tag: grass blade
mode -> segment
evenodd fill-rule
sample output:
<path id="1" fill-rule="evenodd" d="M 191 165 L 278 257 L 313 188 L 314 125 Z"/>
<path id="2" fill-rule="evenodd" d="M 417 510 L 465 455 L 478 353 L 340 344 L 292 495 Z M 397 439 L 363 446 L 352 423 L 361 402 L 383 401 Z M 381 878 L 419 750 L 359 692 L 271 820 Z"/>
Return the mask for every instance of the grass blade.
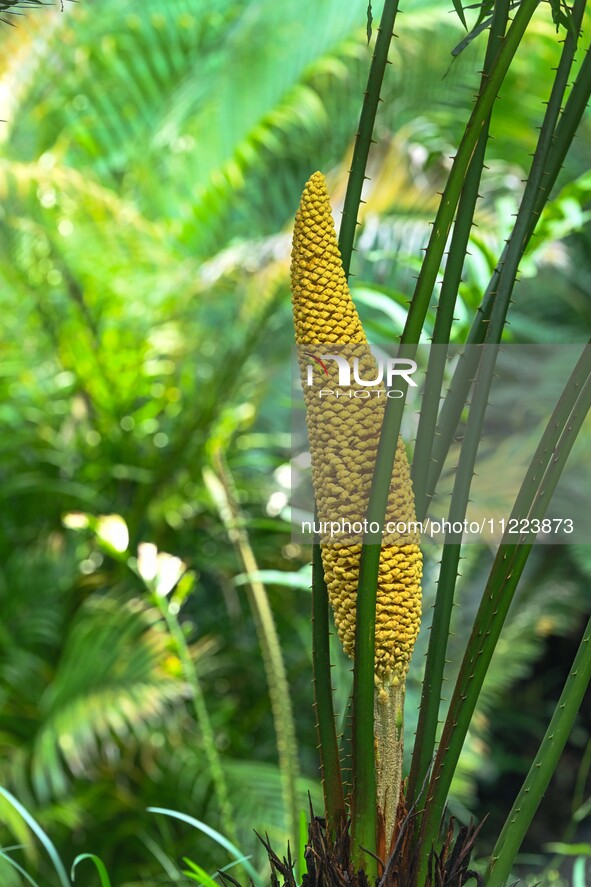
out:
<path id="1" fill-rule="evenodd" d="M 189 866 L 190 871 L 188 870 L 183 872 L 184 875 L 190 879 L 205 887 L 219 887 L 219 882 L 217 882 L 202 868 L 187 858 L 183 858 L 184 863 Z"/>
<path id="2" fill-rule="evenodd" d="M 307 873 L 306 850 L 308 842 L 308 825 L 306 812 L 301 809 L 300 814 L 299 831 L 297 852 L 298 874 L 302 884 Z"/>
<path id="3" fill-rule="evenodd" d="M 247 858 L 233 843 L 217 831 L 206 824 L 190 816 L 177 811 L 165 808 L 153 807 L 149 807 L 148 812 L 164 815 L 186 823 L 210 837 L 231 855 L 233 859 L 242 864 L 255 885 L 255 887 L 264 887 L 263 880 Z"/>
<path id="4" fill-rule="evenodd" d="M 138 835 L 141 842 L 154 857 L 160 865 L 171 882 L 177 882 L 182 880 L 181 873 L 177 866 L 169 857 L 157 841 L 145 833 Z"/>
<path id="5" fill-rule="evenodd" d="M 21 816 L 40 841 L 47 853 L 53 865 L 59 880 L 61 887 L 71 887 L 71 883 L 55 846 L 46 833 L 21 803 L 7 790 L 0 786 L 0 793 L 14 808 Z"/>
<path id="6" fill-rule="evenodd" d="M 109 875 L 105 866 L 101 859 L 97 855 L 89 853 L 78 854 L 73 863 L 71 869 L 71 877 L 74 882 L 75 880 L 75 871 L 79 863 L 87 859 L 93 862 L 99 875 L 101 887 L 112 887 Z"/>
<path id="7" fill-rule="evenodd" d="M 10 865 L 33 887 L 40 887 L 40 885 L 28 874 L 24 868 L 13 859 L 10 856 L 7 851 L 9 849 L 18 849 L 16 848 L 5 848 L 0 851 L 0 859 L 4 859 Z"/>

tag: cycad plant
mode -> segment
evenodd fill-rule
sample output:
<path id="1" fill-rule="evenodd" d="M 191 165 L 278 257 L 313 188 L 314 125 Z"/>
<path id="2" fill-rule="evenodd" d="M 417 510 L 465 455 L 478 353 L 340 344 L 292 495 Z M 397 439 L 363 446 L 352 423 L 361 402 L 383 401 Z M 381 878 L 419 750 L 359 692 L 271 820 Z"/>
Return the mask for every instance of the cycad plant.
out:
<path id="1" fill-rule="evenodd" d="M 4 495 L 13 480 L 29 480 L 36 493 L 26 519 L 30 536 L 58 526 L 62 509 L 124 511 L 135 543 L 150 529 L 157 541 L 174 536 L 161 515 L 175 517 L 174 551 L 182 550 L 173 481 L 179 475 L 197 488 L 205 451 L 224 425 L 224 443 L 241 420 L 229 393 L 274 309 L 278 274 L 245 277 L 234 252 L 216 253 L 252 228 L 243 219 L 244 206 L 261 217 L 263 235 L 285 223 L 285 196 L 307 157 L 318 157 L 301 134 L 313 131 L 322 102 L 313 87 L 327 77 L 333 138 L 343 129 L 346 84 L 335 90 L 345 59 L 360 67 L 359 54 L 333 58 L 333 36 L 346 34 L 358 12 L 354 4 L 299 2 L 297 17 L 271 1 L 247 6 L 248 48 L 238 59 L 231 38 L 241 3 L 186 0 L 103 1 L 99 17 L 93 4 L 77 4 L 80 27 L 35 50 L 7 79 L 21 103 L 7 128 L 11 162 L 4 163 L 4 278 L 46 333 L 32 346 L 15 322 L 11 345 L 43 378 L 47 353 L 61 370 L 58 385 L 73 388 L 72 422 L 81 442 L 63 425 L 71 450 L 54 434 L 29 433 L 43 409 L 26 409 L 29 425 L 5 436 L 12 453 Z M 385 883 L 462 883 L 468 876 L 472 831 L 438 835 L 447 791 L 490 655 L 530 548 L 506 545 L 497 556 L 433 767 L 440 692 L 461 546 L 451 537 L 444 551 L 419 730 L 409 781 L 400 794 L 405 671 L 418 626 L 420 559 L 417 538 L 394 540 L 388 549 L 369 538 L 362 555 L 357 539 L 340 549 L 317 545 L 314 554 L 314 661 L 327 820 L 312 820 L 307 875 L 271 856 L 276 872 L 312 883 L 338 884 L 383 878 Z M 464 327 L 452 322 L 484 161 L 488 121 L 500 86 L 520 45 L 536 3 L 528 2 L 507 28 L 511 3 L 485 4 L 477 11 L 468 54 L 489 35 L 481 91 L 449 178 L 402 339 L 409 355 L 420 337 L 428 307 L 438 302 L 433 340 L 443 346 Z M 588 61 L 568 88 L 584 11 L 582 6 L 553 10 L 566 41 L 519 216 L 468 338 L 471 343 L 500 341 L 519 259 L 530 241 L 540 215 L 588 99 Z M 346 291 L 356 220 L 397 5 L 386 2 L 357 139 L 340 235 L 339 263 L 322 178 L 312 177 L 323 235 L 311 238 L 300 270 L 294 255 L 294 278 L 309 261 L 331 266 L 317 278 L 317 295 L 303 300 L 297 341 L 310 352 L 325 339 L 329 319 L 350 322 L 349 338 L 368 376 L 373 370 L 365 336 Z M 461 476 L 469 476 L 490 367 L 478 365 L 455 379 L 443 409 L 438 409 L 443 370 L 434 351 L 412 466 L 415 504 L 411 501 L 408 458 L 400 436 L 398 403 L 387 409 L 370 512 L 380 520 L 389 514 L 423 517 L 466 401 L 465 380 L 479 373 L 478 397 L 472 396 Z M 582 364 L 543 439 L 515 510 L 517 514 L 541 515 L 582 414 L 586 368 Z M 501 842 L 494 874 L 500 884 L 569 727 L 588 669 L 578 667 L 548 737 Z M 343 767 L 332 713 L 328 647 L 330 602 L 344 643 L 355 662 L 352 775 Z M 205 356 L 192 315 L 202 309 L 217 337 L 223 288 L 244 295 L 241 312 L 218 347 L 212 376 L 198 375 Z M 267 83 L 250 75 L 287 20 L 282 37 L 290 47 L 296 23 L 307 33 L 293 64 L 279 66 Z M 192 748 L 175 749 L 169 760 L 183 777 L 182 806 L 197 812 L 188 784 L 206 784 Z M 367 448 L 356 475 L 363 503 L 372 488 L 373 467 Z M 211 123 L 226 94 L 232 94 L 223 134 Z M 337 281 L 331 307 L 309 316 L 332 280 Z M 458 484 L 452 505 L 454 517 L 462 516 L 469 490 Z M 198 565 L 218 569 L 221 547 L 211 556 L 205 549 Z M 432 291 L 448 247 L 443 286 L 436 301 Z M 25 0 L 0 7 L 6 13 L 44 4 Z M 185 348 L 192 361 L 178 377 L 171 375 Z M 31 439 L 39 448 L 37 476 L 24 473 L 34 455 Z M 85 33 L 84 48 L 73 59 L 65 54 Z M 364 412 L 374 434 L 383 416 Z M 121 819 L 137 833 L 137 821 L 126 809 Z M 99 440 L 110 441 L 100 463 L 95 451 Z M 127 436 L 135 426 L 142 445 L 133 447 Z M 265 800 L 270 833 L 276 809 Z M 109 608 L 113 631 L 126 627 Z M 26 393 L 43 390 L 34 374 Z M 310 237 L 316 229 L 303 224 L 299 235 Z M 349 454 L 354 440 L 346 435 L 342 451 Z M 72 653 L 68 674 L 80 676 Z M 210 282 L 222 266 L 220 289 Z M 230 513 L 228 528 L 242 544 Z M 49 502 L 40 514 L 39 489 Z M 194 59 L 207 57 L 208 66 L 200 70 Z M 283 158 L 283 177 L 271 175 Z M 186 549 L 195 548 L 191 525 Z M 246 193 L 239 190 L 254 168 Z M 315 462 L 322 467 L 322 441 Z M 401 218 L 409 205 L 400 199 Z M 248 242 L 249 261 L 257 248 Z"/>
<path id="2" fill-rule="evenodd" d="M 355 145 L 337 245 L 324 176 L 315 172 L 307 183 L 295 222 L 292 258 L 292 293 L 298 356 L 306 405 L 316 507 L 313 594 L 314 679 L 326 818 L 311 822 L 305 885 L 374 884 L 413 887 L 459 887 L 471 879 L 493 887 L 505 886 L 524 837 L 560 757 L 591 676 L 591 621 L 585 632 L 552 720 L 482 875 L 468 867 L 478 831 L 469 826 L 456 832 L 444 819 L 450 785 L 486 674 L 516 589 L 555 487 L 591 404 L 591 348 L 585 346 L 555 406 L 504 527 L 519 527 L 517 535 L 505 531 L 481 599 L 440 737 L 437 731 L 447 644 L 462 548 L 462 526 L 467 514 L 472 479 L 499 350 L 521 260 L 539 222 L 591 94 L 591 55 L 580 46 L 585 1 L 539 8 L 539 1 L 480 3 L 466 44 L 482 31 L 488 32 L 480 89 L 450 169 L 408 311 L 398 353 L 412 364 L 432 299 L 438 300 L 433 345 L 445 346 L 451 340 L 455 308 L 482 178 L 486 175 L 487 143 L 503 112 L 490 122 L 501 87 L 534 17 L 551 14 L 563 43 L 518 213 L 467 337 L 467 347 L 444 394 L 446 348 L 433 348 L 429 358 L 412 465 L 413 494 L 400 430 L 405 396 L 384 398 L 385 406 L 372 407 L 369 399 L 356 399 L 354 384 L 331 401 L 325 398 L 342 384 L 342 361 L 357 367 L 356 380 L 374 378 L 376 368 L 347 285 L 357 217 L 397 9 L 397 0 L 385 0 Z M 416 737 L 408 780 L 402 781 L 404 679 L 416 634 L 420 596 L 421 561 L 416 536 L 391 539 L 383 535 L 392 519 L 414 527 L 426 514 L 461 419 L 462 437 L 441 564 Z M 329 652 L 329 606 L 345 650 L 354 660 L 350 769 L 348 784 L 334 719 Z M 363 539 L 337 539 L 322 533 L 328 522 L 352 514 L 366 517 Z M 271 862 L 287 884 L 297 884 L 291 865 L 271 854 Z M 320 375 L 325 393 L 310 388 L 314 372 Z M 466 16 L 459 2 L 454 4 L 464 25 Z M 408 378 L 397 385 L 406 396 Z"/>

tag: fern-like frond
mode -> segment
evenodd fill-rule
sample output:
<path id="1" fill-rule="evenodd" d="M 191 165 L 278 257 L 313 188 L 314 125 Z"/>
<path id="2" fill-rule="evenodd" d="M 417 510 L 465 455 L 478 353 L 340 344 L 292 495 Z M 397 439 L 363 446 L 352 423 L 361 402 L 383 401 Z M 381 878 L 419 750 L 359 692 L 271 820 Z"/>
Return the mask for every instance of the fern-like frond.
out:
<path id="1" fill-rule="evenodd" d="M 263 868 L 266 860 L 264 850 L 255 835 L 268 833 L 275 846 L 285 846 L 290 839 L 289 814 L 282 803 L 281 774 L 277 765 L 251 760 L 240 760 L 225 758 L 224 769 L 235 810 L 238 842 L 245 852 L 253 855 L 257 867 Z M 215 814 L 210 803 L 211 785 L 205 777 L 202 757 L 193 750 L 186 747 L 177 750 L 172 757 L 160 761 L 160 779 L 167 787 L 167 798 L 183 797 L 190 801 L 190 809 L 198 811 L 207 811 L 208 820 L 215 819 Z M 299 809 L 308 814 L 311 801 L 314 811 L 322 816 L 322 792 L 319 780 L 313 780 L 300 777 L 297 782 Z M 199 841 L 200 859 L 207 860 L 215 867 L 218 863 L 217 858 L 206 841 Z"/>
<path id="2" fill-rule="evenodd" d="M 19 10 L 37 8 L 51 4 L 46 0 L 0 0 L 0 13 L 8 14 L 12 15 L 17 14 Z M 4 22 L 10 23 L 10 20 L 3 19 Z"/>
<path id="3" fill-rule="evenodd" d="M 117 744 L 136 740 L 143 735 L 148 724 L 160 723 L 187 696 L 188 688 L 171 674 L 166 674 L 167 638 L 161 627 L 158 613 L 137 599 L 125 602 L 98 596 L 85 604 L 70 632 L 53 680 L 41 700 L 42 726 L 35 739 L 32 757 L 32 778 L 38 795 L 43 801 L 67 788 L 67 769 L 76 776 L 83 777 L 99 753 L 118 756 Z"/>

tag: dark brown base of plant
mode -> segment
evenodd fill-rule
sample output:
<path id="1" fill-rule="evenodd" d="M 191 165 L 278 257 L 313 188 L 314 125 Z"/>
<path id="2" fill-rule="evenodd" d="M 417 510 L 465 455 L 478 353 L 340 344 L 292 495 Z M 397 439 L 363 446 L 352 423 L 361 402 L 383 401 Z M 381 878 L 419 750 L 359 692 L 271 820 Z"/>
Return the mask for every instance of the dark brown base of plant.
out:
<path id="1" fill-rule="evenodd" d="M 268 854 L 271 867 L 270 887 L 412 887 L 416 870 L 417 860 L 413 852 L 411 818 L 407 815 L 400 821 L 389 857 L 378 860 L 380 873 L 373 886 L 363 871 L 353 872 L 350 860 L 350 846 L 349 823 L 332 845 L 328 839 L 325 820 L 314 816 L 309 826 L 308 843 L 305 854 L 307 869 L 299 884 L 294 872 L 295 864 L 289 848 L 286 856 L 280 858 L 271 847 L 269 841 L 261 838 Z M 469 825 L 457 829 L 452 818 L 438 850 L 431 853 L 428 881 L 420 887 L 461 887 L 471 881 L 476 887 L 484 885 L 483 877 L 469 868 L 470 859 L 480 826 Z M 222 877 L 225 884 L 240 887 L 239 883 L 225 873 Z"/>

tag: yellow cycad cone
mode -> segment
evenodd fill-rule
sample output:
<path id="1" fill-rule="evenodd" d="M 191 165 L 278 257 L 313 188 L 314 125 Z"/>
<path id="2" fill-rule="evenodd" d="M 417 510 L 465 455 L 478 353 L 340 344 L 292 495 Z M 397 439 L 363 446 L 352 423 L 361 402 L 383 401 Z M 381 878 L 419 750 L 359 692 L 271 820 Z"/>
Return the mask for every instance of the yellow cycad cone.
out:
<path id="1" fill-rule="evenodd" d="M 349 386 L 342 387 L 344 363 L 356 369 L 358 380 L 375 380 L 378 370 L 348 288 L 342 265 L 324 176 L 317 171 L 307 182 L 295 220 L 291 270 L 294 321 L 306 408 L 318 521 L 342 523 L 364 520 L 369 496 L 385 402 L 352 376 Z M 393 543 L 381 546 L 376 609 L 376 650 L 375 655 L 378 804 L 385 821 L 386 837 L 392 833 L 399 796 L 402 761 L 402 711 L 405 678 L 420 624 L 422 561 L 416 533 L 406 532 Z M 338 634 L 349 657 L 354 655 L 356 606 L 361 540 L 328 542 L 325 535 L 321 550 L 330 603 L 333 608 Z M 414 526 L 415 514 L 409 467 L 403 442 L 399 437 L 385 522 Z M 329 351 L 331 360 L 322 359 Z M 311 385 L 312 377 L 320 384 Z"/>

